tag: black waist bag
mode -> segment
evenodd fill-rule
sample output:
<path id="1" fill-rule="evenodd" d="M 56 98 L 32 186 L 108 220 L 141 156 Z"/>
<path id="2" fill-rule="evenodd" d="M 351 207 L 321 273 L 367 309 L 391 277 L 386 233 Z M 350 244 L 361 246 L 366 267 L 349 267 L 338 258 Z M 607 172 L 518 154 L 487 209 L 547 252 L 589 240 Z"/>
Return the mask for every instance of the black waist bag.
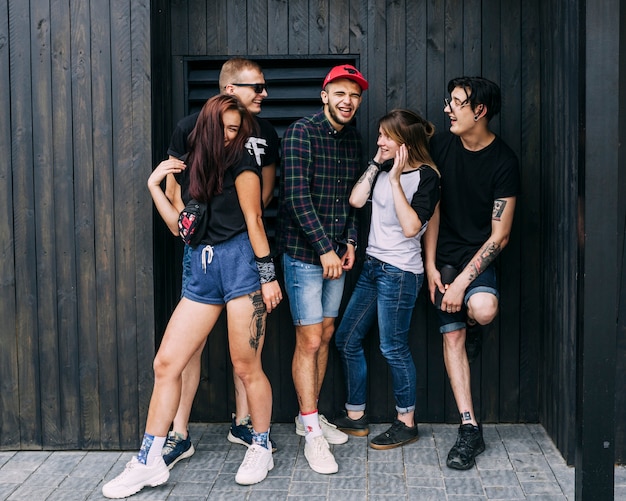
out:
<path id="1" fill-rule="evenodd" d="M 186 244 L 195 247 L 200 244 L 203 237 L 205 236 L 208 224 L 208 208 L 207 204 L 199 202 L 194 199 L 191 199 L 180 214 L 178 221 L 179 235 Z"/>

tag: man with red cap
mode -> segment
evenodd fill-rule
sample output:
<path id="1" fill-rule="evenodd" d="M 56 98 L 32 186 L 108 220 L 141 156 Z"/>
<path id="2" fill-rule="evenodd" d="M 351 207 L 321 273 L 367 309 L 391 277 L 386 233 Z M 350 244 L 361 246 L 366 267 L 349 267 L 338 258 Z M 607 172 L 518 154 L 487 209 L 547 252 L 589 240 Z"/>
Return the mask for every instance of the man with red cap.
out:
<path id="1" fill-rule="evenodd" d="M 283 140 L 283 172 L 281 183 L 279 250 L 282 254 L 285 283 L 296 333 L 296 343 L 292 366 L 292 375 L 301 413 L 296 417 L 296 433 L 305 436 L 305 457 L 314 471 L 324 474 L 336 473 L 339 468 L 328 445 L 345 443 L 348 437 L 318 413 L 317 403 L 326 370 L 329 346 L 342 297 L 346 271 L 354 266 L 357 234 L 356 214 L 349 204 L 350 191 L 358 178 L 363 164 L 361 138 L 356 128 L 350 125 L 361 103 L 363 93 L 368 87 L 367 81 L 353 65 L 346 64 L 333 67 L 324 80 L 321 93 L 323 107 L 319 112 L 296 121 L 286 130 Z"/>

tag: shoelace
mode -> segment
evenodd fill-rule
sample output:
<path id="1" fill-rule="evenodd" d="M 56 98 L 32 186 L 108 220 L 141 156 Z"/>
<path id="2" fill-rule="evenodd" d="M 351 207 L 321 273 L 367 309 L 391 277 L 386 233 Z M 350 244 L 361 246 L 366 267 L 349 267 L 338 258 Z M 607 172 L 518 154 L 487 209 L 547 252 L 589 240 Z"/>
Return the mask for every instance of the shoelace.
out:
<path id="1" fill-rule="evenodd" d="M 118 482 L 120 482 L 126 478 L 124 477 L 126 477 L 131 474 L 131 472 L 136 466 L 140 464 L 136 457 L 134 457 L 126 464 L 125 468 L 121 474 L 117 476 L 114 480 Z"/>
<path id="2" fill-rule="evenodd" d="M 176 435 L 168 435 L 165 445 L 163 449 L 164 453 L 168 453 L 175 449 L 175 448 L 177 444 L 177 439 Z"/>
<path id="3" fill-rule="evenodd" d="M 323 436 L 320 436 L 313 439 L 312 444 L 315 448 L 315 452 L 324 458 L 326 458 L 330 454 L 330 450 L 326 441 L 325 441 Z"/>
<path id="4" fill-rule="evenodd" d="M 455 445 L 462 453 L 467 453 L 470 447 L 470 443 L 473 433 L 472 431 L 468 430 L 462 429 L 458 436 L 457 441 Z"/>
<path id="5" fill-rule="evenodd" d="M 214 253 L 213 248 L 211 245 L 207 245 L 203 248 L 201 257 L 202 261 L 202 266 L 204 273 L 206 273 L 206 269 L 208 264 L 211 264 L 213 257 Z"/>
<path id="6" fill-rule="evenodd" d="M 257 444 L 253 444 L 248 450 L 245 455 L 244 460 L 241 466 L 243 468 L 255 468 L 260 461 L 262 456 L 261 446 Z"/>

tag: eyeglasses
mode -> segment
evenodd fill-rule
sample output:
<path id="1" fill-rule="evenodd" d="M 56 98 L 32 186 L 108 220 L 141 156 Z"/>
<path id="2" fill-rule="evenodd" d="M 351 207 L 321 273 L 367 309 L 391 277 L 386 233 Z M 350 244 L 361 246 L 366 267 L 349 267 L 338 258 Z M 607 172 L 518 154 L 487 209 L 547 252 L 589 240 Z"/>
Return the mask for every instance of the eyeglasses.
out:
<path id="1" fill-rule="evenodd" d="M 445 104 L 444 109 L 448 107 L 452 110 L 454 104 L 454 107 L 460 109 L 470 104 L 469 100 L 469 96 L 467 99 L 462 102 L 458 102 L 458 100 L 454 98 L 453 99 L 445 98 L 444 97 L 444 102 Z"/>
<path id="2" fill-rule="evenodd" d="M 267 84 L 263 83 L 232 83 L 232 85 L 239 87 L 249 87 L 253 88 L 253 89 L 256 94 L 260 94 L 267 90 Z"/>

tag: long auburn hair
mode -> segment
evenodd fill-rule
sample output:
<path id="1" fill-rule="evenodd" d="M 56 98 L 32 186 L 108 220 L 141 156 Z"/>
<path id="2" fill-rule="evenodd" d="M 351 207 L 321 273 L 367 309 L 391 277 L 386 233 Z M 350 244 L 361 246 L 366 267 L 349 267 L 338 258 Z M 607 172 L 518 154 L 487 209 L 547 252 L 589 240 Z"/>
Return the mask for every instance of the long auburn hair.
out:
<path id="1" fill-rule="evenodd" d="M 217 95 L 208 100 L 203 107 L 199 115 L 195 126 L 188 138 L 188 142 L 190 150 L 187 161 L 190 171 L 189 176 L 189 193 L 196 200 L 207 203 L 213 196 L 222 193 L 224 176 L 227 169 L 238 164 L 245 152 L 245 143 L 255 129 L 254 118 L 235 96 L 227 95 Z M 241 125 L 235 138 L 225 146 L 223 117 L 225 112 L 231 110 L 237 111 L 241 117 Z"/>
<path id="2" fill-rule="evenodd" d="M 434 125 L 413 111 L 406 109 L 393 109 L 379 120 L 379 125 L 391 139 L 400 145 L 406 144 L 408 151 L 408 156 L 409 164 L 413 166 L 418 166 L 425 164 L 429 166 L 440 176 L 439 172 L 429 153 L 428 144 L 435 131 Z"/>

